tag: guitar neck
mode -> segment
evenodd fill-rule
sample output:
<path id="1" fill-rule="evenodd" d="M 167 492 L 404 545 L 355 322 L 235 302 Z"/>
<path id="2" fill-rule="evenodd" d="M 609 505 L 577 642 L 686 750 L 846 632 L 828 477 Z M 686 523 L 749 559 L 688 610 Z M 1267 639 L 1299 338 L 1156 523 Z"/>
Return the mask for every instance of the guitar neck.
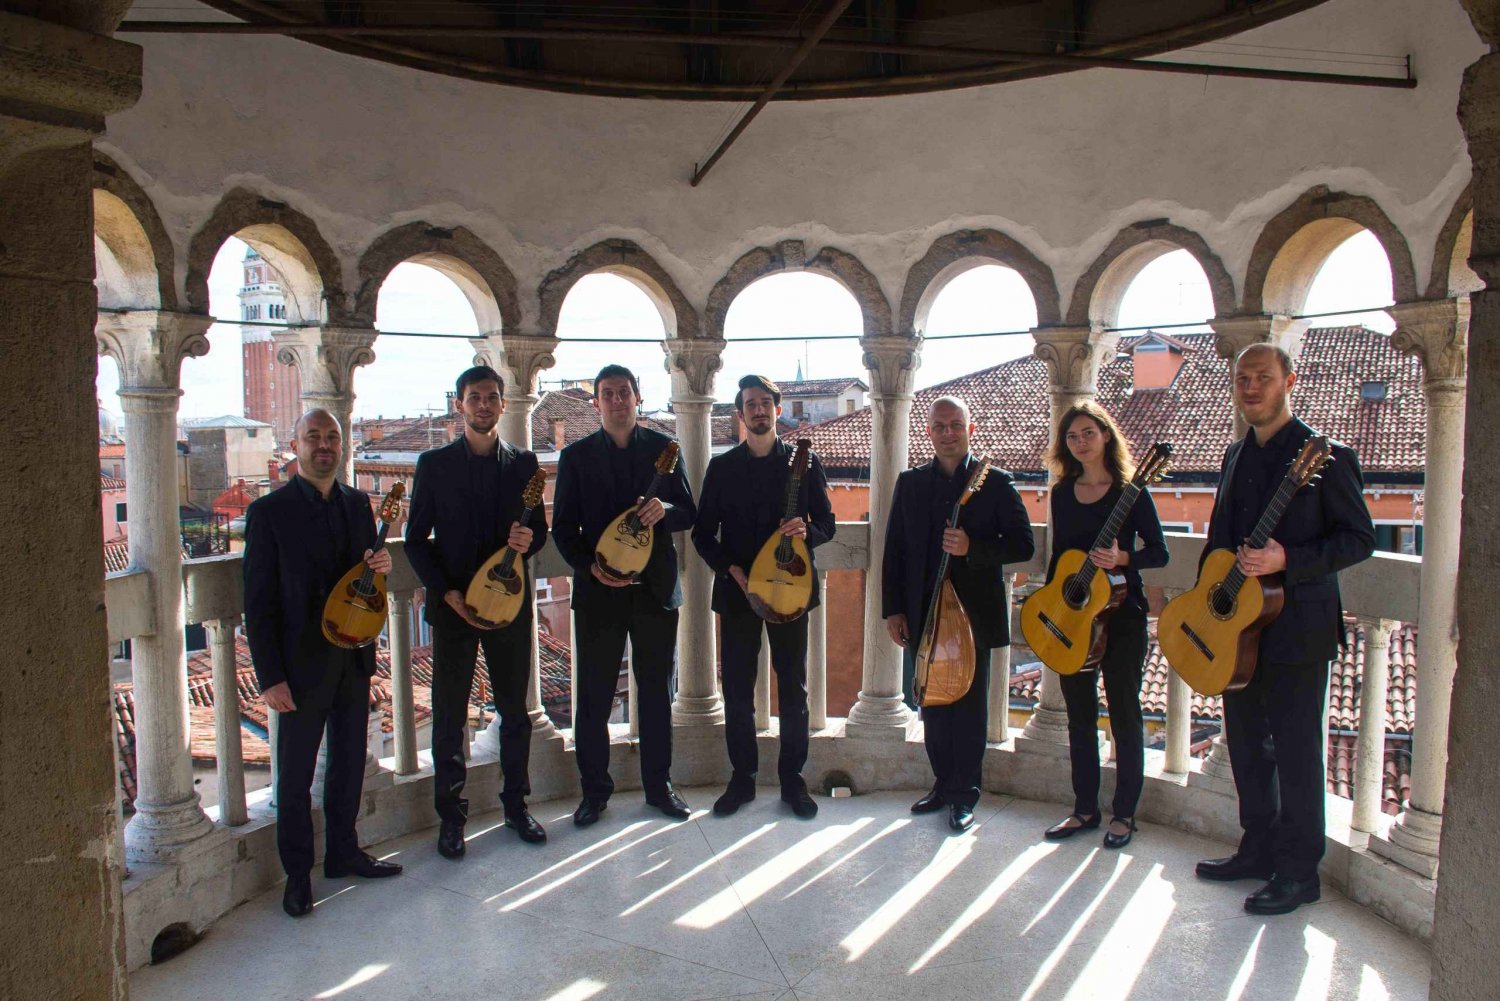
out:
<path id="1" fill-rule="evenodd" d="M 1125 483 L 1121 496 L 1114 507 L 1106 523 L 1096 537 L 1092 549 L 1100 549 L 1112 545 L 1118 538 L 1119 532 L 1141 491 L 1141 487 L 1133 481 Z M 1087 585 L 1091 583 L 1098 568 L 1092 561 L 1087 561 L 1078 575 L 1082 584 Z"/>
<path id="2" fill-rule="evenodd" d="M 1263 513 L 1250 537 L 1245 542 L 1246 547 L 1257 549 L 1264 548 L 1281 519 L 1290 500 L 1299 488 L 1290 472 L 1283 479 L 1272 499 Z M 1232 598 L 1237 595 L 1247 579 L 1236 564 L 1226 576 L 1223 586 Z"/>

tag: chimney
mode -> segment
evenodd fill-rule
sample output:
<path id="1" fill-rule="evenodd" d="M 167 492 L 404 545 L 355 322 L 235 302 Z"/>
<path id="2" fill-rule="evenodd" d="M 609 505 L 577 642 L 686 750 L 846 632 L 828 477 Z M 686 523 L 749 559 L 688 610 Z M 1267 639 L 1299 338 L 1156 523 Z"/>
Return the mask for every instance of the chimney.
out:
<path id="1" fill-rule="evenodd" d="M 1185 361 L 1184 353 L 1180 342 L 1173 342 L 1153 332 L 1146 332 L 1128 350 L 1132 363 L 1133 391 L 1169 389 Z"/>
<path id="2" fill-rule="evenodd" d="M 373 443 L 382 440 L 384 435 L 384 430 L 381 424 L 366 424 L 362 425 L 362 439 L 364 443 Z"/>
<path id="3" fill-rule="evenodd" d="M 452 413 L 458 411 L 458 406 L 457 395 L 455 391 L 447 391 L 445 394 L 447 406 L 447 412 Z"/>
<path id="4" fill-rule="evenodd" d="M 553 442 L 555 450 L 561 451 L 565 444 L 565 420 L 562 418 L 551 418 L 550 421 Z"/>
<path id="5" fill-rule="evenodd" d="M 268 479 L 270 483 L 275 484 L 280 482 L 280 466 L 278 460 L 274 458 L 267 461 L 268 467 Z"/>

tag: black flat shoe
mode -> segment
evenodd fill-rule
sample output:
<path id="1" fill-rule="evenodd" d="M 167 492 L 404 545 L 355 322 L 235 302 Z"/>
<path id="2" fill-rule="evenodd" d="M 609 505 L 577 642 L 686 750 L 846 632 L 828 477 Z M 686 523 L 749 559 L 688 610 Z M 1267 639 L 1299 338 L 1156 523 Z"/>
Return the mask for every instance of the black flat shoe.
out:
<path id="1" fill-rule="evenodd" d="M 584 797 L 573 814 L 573 821 L 576 826 L 582 827 L 592 825 L 600 819 L 600 815 L 607 807 L 607 801 Z"/>
<path id="2" fill-rule="evenodd" d="M 448 859 L 457 859 L 463 857 L 466 851 L 466 844 L 464 838 L 464 824 L 455 822 L 443 821 L 440 826 L 437 847 L 439 854 Z"/>
<path id="3" fill-rule="evenodd" d="M 1272 864 L 1265 860 L 1237 853 L 1229 857 L 1199 861 L 1196 866 L 1195 873 L 1200 878 L 1216 881 L 1232 881 L 1250 878 L 1261 880 L 1270 880 L 1274 874 Z"/>
<path id="4" fill-rule="evenodd" d="M 523 842 L 532 843 L 541 843 L 546 841 L 546 833 L 544 828 L 529 812 L 524 806 L 514 811 L 506 811 L 503 825 L 514 830 Z"/>
<path id="5" fill-rule="evenodd" d="M 312 895 L 309 875 L 304 874 L 299 876 L 288 875 L 283 897 L 283 910 L 292 917 L 300 917 L 309 913 L 313 908 Z"/>
<path id="6" fill-rule="evenodd" d="M 339 878 L 350 876 L 365 878 L 385 878 L 400 874 L 404 870 L 400 864 L 376 859 L 362 851 L 350 857 L 340 860 L 330 860 L 325 858 L 324 873 L 326 878 Z"/>
<path id="7" fill-rule="evenodd" d="M 924 814 L 939 811 L 944 805 L 943 798 L 935 786 L 930 792 L 911 805 L 910 811 L 915 814 Z"/>
<path id="8" fill-rule="evenodd" d="M 974 815 L 971 807 L 960 803 L 950 804 L 949 811 L 949 827 L 956 832 L 968 831 L 974 824 Z"/>
<path id="9" fill-rule="evenodd" d="M 743 782 L 732 779 L 725 791 L 715 802 L 713 806 L 713 813 L 720 816 L 726 816 L 734 814 L 740 807 L 756 799 L 756 790 L 753 782 Z"/>
<path id="10" fill-rule="evenodd" d="M 781 800 L 790 807 L 794 815 L 802 819 L 809 819 L 816 817 L 819 808 L 806 789 L 805 785 L 799 783 L 795 788 L 783 787 L 781 795 Z"/>
<path id="11" fill-rule="evenodd" d="M 1081 831 L 1085 830 L 1096 829 L 1100 826 L 1101 816 L 1097 814 L 1090 818 L 1086 818 L 1076 813 L 1070 815 L 1061 822 L 1047 829 L 1043 834 L 1046 839 L 1055 841 L 1069 838 Z M 1076 824 L 1069 824 L 1074 820 L 1079 822 Z"/>
<path id="12" fill-rule="evenodd" d="M 1272 877 L 1266 885 L 1249 895 L 1244 902 L 1244 908 L 1247 912 L 1263 915 L 1276 915 L 1289 913 L 1302 904 L 1315 902 L 1320 899 L 1320 883 L 1316 876 L 1308 880 L 1300 880 L 1277 875 Z"/>
<path id="13" fill-rule="evenodd" d="M 687 819 L 691 813 L 690 809 L 682 798 L 669 783 L 666 789 L 647 796 L 645 800 L 646 804 L 658 809 L 667 816 L 674 819 Z"/>
<path id="14" fill-rule="evenodd" d="M 1107 830 L 1103 837 L 1104 848 L 1113 849 L 1119 849 L 1125 847 L 1132 841 L 1133 833 L 1138 829 L 1134 818 L 1116 818 L 1111 819 L 1111 826 L 1116 823 L 1121 823 L 1127 826 L 1127 831 L 1123 834 L 1119 835 Z"/>

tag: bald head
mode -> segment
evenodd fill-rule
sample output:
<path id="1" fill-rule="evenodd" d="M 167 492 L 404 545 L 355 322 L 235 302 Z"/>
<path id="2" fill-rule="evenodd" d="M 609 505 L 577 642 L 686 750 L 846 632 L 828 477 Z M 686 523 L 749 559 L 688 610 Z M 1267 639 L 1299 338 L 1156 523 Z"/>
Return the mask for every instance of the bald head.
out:
<path id="1" fill-rule="evenodd" d="M 315 408 L 307 411 L 297 420 L 294 426 L 294 437 L 300 438 L 310 421 L 315 421 L 324 425 L 330 424 L 341 432 L 342 428 L 337 418 L 324 408 Z"/>
<path id="2" fill-rule="evenodd" d="M 946 396 L 934 400 L 930 408 L 927 429 L 934 451 L 934 456 L 942 468 L 951 475 L 952 470 L 968 454 L 970 439 L 974 427 L 967 404 L 961 398 Z"/>
<path id="3" fill-rule="evenodd" d="M 305 413 L 296 422 L 293 446 L 298 460 L 299 475 L 323 488 L 332 483 L 337 473 L 343 450 L 343 443 L 340 422 L 329 412 L 319 407 Z"/>
<path id="4" fill-rule="evenodd" d="M 956 411 L 961 417 L 965 426 L 971 423 L 970 411 L 967 404 L 963 399 L 952 396 L 943 396 L 933 401 L 929 411 L 929 419 L 933 418 L 942 410 Z"/>

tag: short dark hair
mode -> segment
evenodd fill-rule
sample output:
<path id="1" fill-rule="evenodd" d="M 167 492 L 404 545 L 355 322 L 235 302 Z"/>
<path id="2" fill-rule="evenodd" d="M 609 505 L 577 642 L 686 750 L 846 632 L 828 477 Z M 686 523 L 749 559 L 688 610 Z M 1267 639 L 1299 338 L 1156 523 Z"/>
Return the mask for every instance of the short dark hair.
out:
<path id="1" fill-rule="evenodd" d="M 1270 342 L 1257 342 L 1249 345 L 1240 351 L 1235 358 L 1235 368 L 1241 359 L 1254 352 L 1267 351 L 1273 352 L 1278 362 L 1284 377 L 1293 373 L 1293 366 L 1290 354 L 1282 348 Z"/>
<path id="2" fill-rule="evenodd" d="M 497 371 L 486 365 L 477 365 L 466 370 L 459 376 L 456 382 L 456 397 L 460 402 L 464 397 L 466 389 L 471 384 L 487 381 L 494 381 L 504 391 L 504 381 Z"/>
<path id="3" fill-rule="evenodd" d="M 774 404 L 780 406 L 782 395 L 778 385 L 774 382 L 763 376 L 752 374 L 743 377 L 739 380 L 737 393 L 734 399 L 735 410 L 742 410 L 743 396 L 744 389 L 757 388 L 769 393 L 772 397 Z"/>
<path id="4" fill-rule="evenodd" d="M 637 376 L 628 368 L 619 364 L 607 364 L 599 371 L 594 380 L 593 387 L 593 395 L 597 400 L 599 384 L 605 379 L 622 377 L 628 379 L 636 396 L 640 399 L 641 393 Z"/>

